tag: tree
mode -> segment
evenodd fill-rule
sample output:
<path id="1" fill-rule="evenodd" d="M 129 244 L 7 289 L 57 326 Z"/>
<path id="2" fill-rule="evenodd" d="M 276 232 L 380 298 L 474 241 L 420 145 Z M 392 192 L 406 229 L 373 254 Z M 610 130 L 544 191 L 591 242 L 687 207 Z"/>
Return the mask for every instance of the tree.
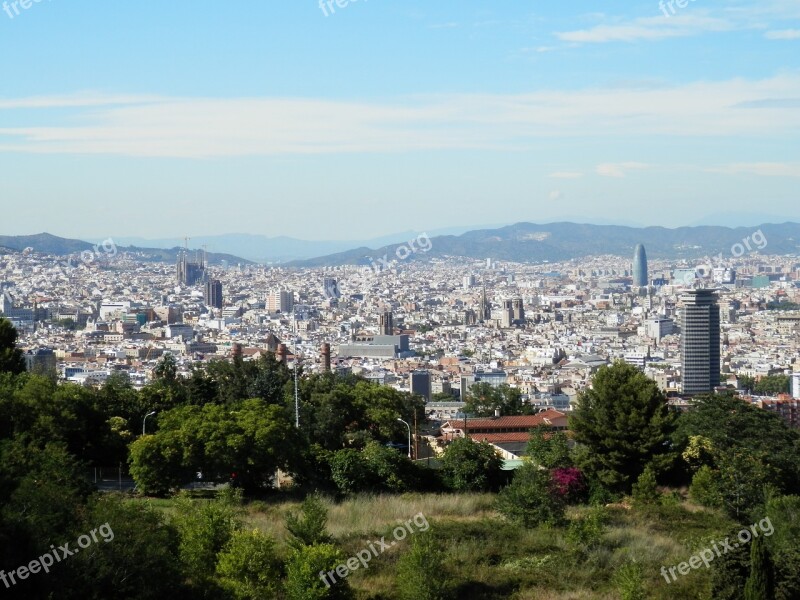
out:
<path id="1" fill-rule="evenodd" d="M 176 504 L 177 513 L 174 519 L 174 523 L 180 535 L 179 554 L 186 571 L 195 586 L 201 586 L 208 582 L 216 570 L 218 556 L 230 541 L 235 533 L 242 528 L 238 510 L 230 504 L 220 500 L 210 501 L 193 501 L 183 496 Z"/>
<path id="2" fill-rule="evenodd" d="M 343 449 L 334 453 L 330 459 L 330 464 L 332 479 L 341 493 L 346 494 L 356 493 L 371 490 L 380 485 L 374 471 L 360 450 L 352 449 Z"/>
<path id="3" fill-rule="evenodd" d="M 258 530 L 251 531 L 235 531 L 219 555 L 216 571 L 221 580 L 222 587 L 230 591 L 237 600 L 267 600 L 280 598 L 283 565 L 276 553 L 274 539 Z"/>
<path id="4" fill-rule="evenodd" d="M 18 335 L 16 330 L 8 319 L 0 318 L 0 373 L 7 372 L 14 374 L 19 374 L 25 372 L 25 362 L 21 351 L 16 346 Z"/>
<path id="5" fill-rule="evenodd" d="M 290 548 L 297 549 L 303 546 L 311 546 L 317 544 L 330 543 L 332 540 L 326 530 L 326 525 L 328 517 L 328 510 L 320 496 L 315 494 L 309 496 L 303 501 L 299 514 L 292 512 L 287 513 L 285 521 L 287 530 L 290 536 L 287 544 Z"/>
<path id="6" fill-rule="evenodd" d="M 556 431 L 550 426 L 539 426 L 531 430 L 531 434 L 527 449 L 527 454 L 535 464 L 547 469 L 572 467 L 572 462 L 566 434 L 562 431 Z"/>
<path id="7" fill-rule="evenodd" d="M 480 382 L 471 386 L 464 409 L 466 413 L 481 417 L 492 417 L 498 412 L 503 416 L 510 416 L 528 414 L 533 412 L 530 406 L 523 406 L 520 389 L 512 388 L 506 384 L 497 387 L 485 382 Z"/>
<path id="8" fill-rule="evenodd" d="M 348 600 L 352 599 L 352 593 L 346 579 L 338 577 L 335 570 L 338 565 L 344 564 L 345 559 L 342 553 L 334 546 L 330 544 L 320 544 L 311 546 L 304 546 L 292 552 L 287 560 L 285 590 L 287 600 Z M 330 571 L 334 571 L 333 575 L 327 575 Z M 323 580 L 322 576 L 328 576 Z"/>
<path id="9" fill-rule="evenodd" d="M 496 449 L 486 442 L 475 443 L 470 438 L 459 438 L 452 442 L 445 451 L 441 461 L 443 478 L 450 488 L 457 491 L 485 491 L 497 489 L 500 481 L 503 462 Z"/>
<path id="10" fill-rule="evenodd" d="M 398 561 L 397 578 L 401 600 L 442 600 L 447 597 L 447 579 L 445 575 L 445 564 L 443 552 L 437 547 L 435 535 L 430 532 L 420 533 L 413 537 L 409 551 L 402 555 Z"/>
<path id="11" fill-rule="evenodd" d="M 661 495 L 658 490 L 655 473 L 652 467 L 648 465 L 639 477 L 637 481 L 633 486 L 632 491 L 633 500 L 638 505 L 652 505 L 659 504 L 661 499 Z"/>
<path id="12" fill-rule="evenodd" d="M 592 388 L 580 394 L 577 409 L 569 422 L 577 442 L 588 447 L 588 452 L 582 453 L 584 464 L 580 465 L 588 474 L 613 491 L 629 492 L 633 484 L 649 462 L 660 468 L 667 465 L 670 450 L 669 437 L 674 428 L 674 417 L 669 411 L 665 397 L 656 384 L 634 366 L 619 361 L 610 366 L 601 367 L 595 375 Z"/>
<path id="13" fill-rule="evenodd" d="M 771 376 L 762 377 L 755 385 L 752 389 L 755 394 L 773 396 L 783 393 L 790 393 L 791 380 L 789 376 L 781 375 L 769 375 Z"/>
<path id="14" fill-rule="evenodd" d="M 526 464 L 516 470 L 512 482 L 499 493 L 497 500 L 497 510 L 508 519 L 525 527 L 533 528 L 543 524 L 558 525 L 564 520 L 565 503 L 563 498 L 554 492 L 550 473 L 531 464 Z"/>
<path id="15" fill-rule="evenodd" d="M 174 432 L 162 431 L 155 435 L 148 435 L 139 438 L 131 444 L 129 457 L 130 473 L 141 493 L 163 496 L 191 480 L 194 473 L 191 469 L 186 467 L 183 460 L 184 450 L 179 438 Z"/>
<path id="16" fill-rule="evenodd" d="M 774 582 L 772 566 L 767 548 L 763 538 L 759 536 L 753 539 L 751 546 L 750 558 L 751 564 L 750 576 L 747 580 L 744 590 L 744 596 L 745 600 L 772 600 L 774 597 Z"/>

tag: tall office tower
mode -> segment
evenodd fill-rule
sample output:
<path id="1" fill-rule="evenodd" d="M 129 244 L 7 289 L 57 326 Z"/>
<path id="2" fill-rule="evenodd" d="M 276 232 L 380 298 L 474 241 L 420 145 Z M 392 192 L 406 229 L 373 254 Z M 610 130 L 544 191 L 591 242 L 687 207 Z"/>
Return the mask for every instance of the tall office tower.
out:
<path id="1" fill-rule="evenodd" d="M 638 244 L 635 249 L 633 263 L 633 287 L 644 287 L 648 285 L 648 271 L 647 258 L 644 246 L 642 244 Z"/>
<path id="2" fill-rule="evenodd" d="M 715 289 L 694 289 L 686 292 L 681 298 L 683 305 L 681 324 L 682 331 L 681 352 L 683 387 L 683 394 L 690 395 L 710 392 L 720 384 L 720 313 Z"/>
<path id="3" fill-rule="evenodd" d="M 431 401 L 431 374 L 427 371 L 413 371 L 411 374 L 411 393 L 414 395 L 418 395 L 422 397 L 427 401 Z"/>
<path id="4" fill-rule="evenodd" d="M 222 285 L 219 280 L 213 280 L 205 283 L 204 296 L 204 301 L 206 306 L 221 309 L 223 305 Z"/>
<path id="5" fill-rule="evenodd" d="M 386 311 L 380 315 L 380 331 L 381 335 L 385 335 L 390 336 L 394 334 L 393 315 L 392 311 Z"/>
<path id="6" fill-rule="evenodd" d="M 792 394 L 793 398 L 797 398 L 800 399 L 800 373 L 793 373 L 792 378 Z"/>

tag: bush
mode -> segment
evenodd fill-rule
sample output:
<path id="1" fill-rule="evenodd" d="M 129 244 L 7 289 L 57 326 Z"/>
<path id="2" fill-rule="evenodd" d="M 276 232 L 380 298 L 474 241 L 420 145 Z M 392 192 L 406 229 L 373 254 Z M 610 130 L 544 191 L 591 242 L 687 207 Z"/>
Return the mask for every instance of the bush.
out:
<path id="1" fill-rule="evenodd" d="M 646 600 L 647 598 L 644 589 L 644 579 L 642 565 L 634 561 L 629 561 L 616 571 L 614 579 L 620 593 L 621 600 Z"/>
<path id="2" fill-rule="evenodd" d="M 502 459 L 495 449 L 486 442 L 476 443 L 467 438 L 459 438 L 452 442 L 445 452 L 441 460 L 442 466 L 441 470 L 443 478 L 449 487 L 456 491 L 487 491 L 497 489 L 502 473 Z"/>
<path id="3" fill-rule="evenodd" d="M 703 466 L 693 475 L 691 486 L 689 492 L 691 498 L 700 505 L 712 508 L 720 508 L 723 504 L 723 498 L 716 481 L 718 476 L 709 466 Z"/>
<path id="4" fill-rule="evenodd" d="M 634 503 L 641 506 L 660 504 L 661 499 L 661 495 L 657 488 L 657 483 L 654 471 L 651 466 L 647 466 L 633 486 L 632 495 Z"/>
<path id="5" fill-rule="evenodd" d="M 572 467 L 565 468 L 556 468 L 551 471 L 552 490 L 565 504 L 578 504 L 584 502 L 587 496 L 587 484 L 582 472 L 578 468 Z"/>
<path id="6" fill-rule="evenodd" d="M 312 546 L 305 546 L 292 552 L 287 563 L 287 572 L 285 586 L 286 600 L 348 600 L 353 597 L 346 579 L 339 578 L 335 573 L 331 576 L 326 575 L 344 562 L 344 557 L 336 547 L 330 544 L 320 544 Z M 327 582 L 322 582 L 321 573 L 328 577 Z M 334 581 L 330 581 L 330 577 L 334 577 Z"/>
<path id="7" fill-rule="evenodd" d="M 444 574 L 445 563 L 442 552 L 437 548 L 434 535 L 430 532 L 416 535 L 412 540 L 410 550 L 399 559 L 397 578 L 401 600 L 442 600 L 447 597 L 447 580 Z"/>
<path id="8" fill-rule="evenodd" d="M 580 546 L 583 550 L 589 550 L 599 546 L 601 540 L 606 530 L 606 524 L 608 520 L 608 515 L 605 509 L 600 507 L 596 507 L 591 509 L 580 517 L 570 522 L 566 536 L 569 541 L 576 546 Z"/>
<path id="9" fill-rule="evenodd" d="M 216 570 L 223 587 L 227 590 L 238 600 L 263 600 L 279 598 L 282 573 L 282 563 L 276 555 L 274 539 L 256 530 L 251 531 L 235 531 L 219 556 Z"/>
<path id="10" fill-rule="evenodd" d="M 527 464 L 517 470 L 510 485 L 503 489 L 498 496 L 497 503 L 497 510 L 507 518 L 528 528 L 532 528 L 542 524 L 557 525 L 563 521 L 565 505 L 561 497 L 554 493 L 551 478 L 549 472 L 540 470 L 535 465 Z"/>
<path id="11" fill-rule="evenodd" d="M 299 515 L 291 512 L 286 515 L 286 527 L 290 536 L 288 543 L 289 547 L 296 550 L 304 546 L 308 546 L 330 542 L 331 539 L 326 530 L 328 511 L 319 495 L 311 495 L 304 500 Z"/>

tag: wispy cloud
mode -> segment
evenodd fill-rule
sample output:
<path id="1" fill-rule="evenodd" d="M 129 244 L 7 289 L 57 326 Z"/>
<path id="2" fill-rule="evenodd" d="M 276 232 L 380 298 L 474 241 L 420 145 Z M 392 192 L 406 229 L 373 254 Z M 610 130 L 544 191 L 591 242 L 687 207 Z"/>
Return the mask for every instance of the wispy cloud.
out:
<path id="1" fill-rule="evenodd" d="M 768 31 L 764 34 L 766 38 L 772 40 L 795 40 L 800 39 L 800 29 L 787 29 L 785 30 L 776 30 Z"/>
<path id="2" fill-rule="evenodd" d="M 202 158 L 220 156 L 385 152 L 449 149 L 516 150 L 534 148 L 547 138 L 603 138 L 608 136 L 731 137 L 797 136 L 800 132 L 800 112 L 796 108 L 800 92 L 800 75 L 784 75 L 762 80 L 735 80 L 656 87 L 617 87 L 502 95 L 461 94 L 400 97 L 391 102 L 354 102 L 288 98 L 180 98 L 145 95 L 91 95 L 0 99 L 0 123 L 13 120 L 15 127 L 0 128 L 0 152 L 100 154 Z"/>
<path id="3" fill-rule="evenodd" d="M 679 15 L 670 17 L 647 17 L 607 24 L 600 24 L 594 27 L 587 29 L 563 32 L 556 32 L 556 37 L 563 41 L 577 43 L 597 43 L 620 42 L 653 41 L 671 38 L 692 36 L 711 31 L 716 32 L 733 30 L 735 25 L 726 19 L 694 15 Z"/>
<path id="4" fill-rule="evenodd" d="M 800 163 L 787 163 L 764 162 L 760 163 L 737 163 L 719 167 L 705 169 L 705 171 L 710 172 L 728 174 L 746 174 L 767 177 L 800 178 Z"/>
<path id="5" fill-rule="evenodd" d="M 621 163 L 607 163 L 598 165 L 595 170 L 597 174 L 603 177 L 624 178 L 629 171 L 636 170 L 641 170 L 648 169 L 650 165 L 638 162 L 623 162 Z"/>

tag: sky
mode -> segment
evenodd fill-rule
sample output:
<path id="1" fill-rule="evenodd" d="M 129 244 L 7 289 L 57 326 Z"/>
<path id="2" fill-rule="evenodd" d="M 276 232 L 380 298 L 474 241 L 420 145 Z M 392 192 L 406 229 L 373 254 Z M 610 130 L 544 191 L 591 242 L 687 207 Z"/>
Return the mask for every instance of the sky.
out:
<path id="1" fill-rule="evenodd" d="M 46 232 L 85 240 L 127 235 L 148 238 L 244 233 L 322 240 L 368 239 L 401 231 L 525 221 L 542 223 L 557 220 L 675 227 L 722 219 L 731 214 L 774 215 L 776 219 L 800 221 L 800 0 L 707 0 L 572 2 L 533 0 L 292 0 L 85 2 L 62 0 L 0 2 L 0 236 Z"/>

